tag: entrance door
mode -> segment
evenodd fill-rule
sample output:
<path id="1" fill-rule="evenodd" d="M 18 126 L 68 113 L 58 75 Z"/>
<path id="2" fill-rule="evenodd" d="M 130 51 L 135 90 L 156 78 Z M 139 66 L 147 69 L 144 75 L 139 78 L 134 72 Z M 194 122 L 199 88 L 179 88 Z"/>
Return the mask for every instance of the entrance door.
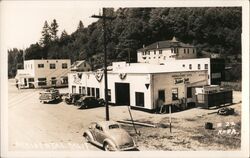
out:
<path id="1" fill-rule="evenodd" d="M 115 83 L 115 90 L 116 104 L 119 105 L 130 105 L 130 88 L 129 83 Z"/>

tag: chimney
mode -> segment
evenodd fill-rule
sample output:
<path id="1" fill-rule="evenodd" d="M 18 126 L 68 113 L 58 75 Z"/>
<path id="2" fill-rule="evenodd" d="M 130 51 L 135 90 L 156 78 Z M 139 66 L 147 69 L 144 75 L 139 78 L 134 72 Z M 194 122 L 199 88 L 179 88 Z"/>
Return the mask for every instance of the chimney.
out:
<path id="1" fill-rule="evenodd" d="M 156 48 L 159 48 L 159 42 L 157 42 L 157 44 Z"/>

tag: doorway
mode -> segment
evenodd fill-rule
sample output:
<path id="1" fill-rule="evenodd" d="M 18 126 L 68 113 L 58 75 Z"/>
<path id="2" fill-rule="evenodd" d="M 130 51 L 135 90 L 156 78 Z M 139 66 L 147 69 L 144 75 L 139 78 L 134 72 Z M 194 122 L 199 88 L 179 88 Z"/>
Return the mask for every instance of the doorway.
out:
<path id="1" fill-rule="evenodd" d="M 116 104 L 119 105 L 130 105 L 130 87 L 129 83 L 115 83 L 115 94 Z"/>

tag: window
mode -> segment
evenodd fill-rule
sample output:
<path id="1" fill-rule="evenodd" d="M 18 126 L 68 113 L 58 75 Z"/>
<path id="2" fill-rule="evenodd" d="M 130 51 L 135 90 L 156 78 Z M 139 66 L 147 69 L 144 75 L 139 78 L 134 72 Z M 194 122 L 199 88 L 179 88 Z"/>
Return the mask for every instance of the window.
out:
<path id="1" fill-rule="evenodd" d="M 166 56 L 164 56 L 164 60 L 166 60 Z M 171 57 L 171 56 L 170 55 L 170 57 Z"/>
<path id="2" fill-rule="evenodd" d="M 195 53 L 195 49 L 193 49 L 193 55 Z"/>
<path id="3" fill-rule="evenodd" d="M 188 47 L 187 52 L 189 55 L 189 49 Z"/>
<path id="4" fill-rule="evenodd" d="M 185 67 L 185 64 L 183 64 L 182 67 Z"/>
<path id="5" fill-rule="evenodd" d="M 92 96 L 95 96 L 95 88 L 91 88 L 91 92 Z"/>
<path id="6" fill-rule="evenodd" d="M 173 88 L 172 91 L 172 100 L 175 101 L 173 100 L 178 100 L 178 88 Z"/>
<path id="7" fill-rule="evenodd" d="M 43 86 L 47 85 L 46 78 L 38 78 L 38 86 Z"/>
<path id="8" fill-rule="evenodd" d="M 67 63 L 62 63 L 62 69 L 67 69 Z"/>
<path id="9" fill-rule="evenodd" d="M 162 54 L 162 50 L 159 50 L 159 54 Z"/>
<path id="10" fill-rule="evenodd" d="M 76 93 L 76 86 L 72 86 L 72 93 Z"/>
<path id="11" fill-rule="evenodd" d="M 34 82 L 34 78 L 28 78 L 28 82 Z"/>
<path id="12" fill-rule="evenodd" d="M 163 101 L 164 103 L 165 101 L 165 90 L 159 90 L 158 93 L 158 99 Z"/>
<path id="13" fill-rule="evenodd" d="M 144 107 L 144 93 L 140 92 L 135 92 L 136 106 Z"/>
<path id="14" fill-rule="evenodd" d="M 108 89 L 108 101 L 111 101 L 111 91 L 112 90 Z"/>
<path id="15" fill-rule="evenodd" d="M 174 53 L 174 49 L 172 47 L 171 49 L 171 53 Z"/>
<path id="16" fill-rule="evenodd" d="M 85 97 L 86 94 L 86 90 L 85 87 L 82 87 L 82 93 Z"/>
<path id="17" fill-rule="evenodd" d="M 50 64 L 50 69 L 55 69 L 56 67 L 56 65 L 54 64 Z"/>
<path id="18" fill-rule="evenodd" d="M 109 125 L 109 129 L 116 129 L 120 128 L 118 124 L 111 124 L 113 125 Z"/>
<path id="19" fill-rule="evenodd" d="M 189 68 L 191 71 L 192 67 L 192 64 L 189 64 Z"/>
<path id="20" fill-rule="evenodd" d="M 187 87 L 187 98 L 192 98 L 192 87 Z"/>
<path id="21" fill-rule="evenodd" d="M 200 71 L 200 64 L 198 64 L 198 68 Z"/>
<path id="22" fill-rule="evenodd" d="M 99 131 L 103 131 L 102 127 L 100 125 L 96 124 L 96 129 L 101 130 Z"/>
<path id="23" fill-rule="evenodd" d="M 68 84 L 68 77 L 66 76 L 62 77 L 61 78 L 61 84 Z"/>
<path id="24" fill-rule="evenodd" d="M 38 68 L 44 68 L 44 64 L 38 64 Z"/>
<path id="25" fill-rule="evenodd" d="M 86 63 L 84 61 L 84 67 L 86 67 Z"/>
<path id="26" fill-rule="evenodd" d="M 186 53 L 186 49 L 184 47 L 184 55 Z"/>
<path id="27" fill-rule="evenodd" d="M 90 89 L 91 88 L 87 87 L 87 95 L 90 96 L 91 94 L 90 93 Z"/>
<path id="28" fill-rule="evenodd" d="M 156 55 L 156 50 L 154 50 L 154 55 Z"/>
<path id="29" fill-rule="evenodd" d="M 96 88 L 96 98 L 100 98 L 100 92 L 99 88 Z"/>
<path id="30" fill-rule="evenodd" d="M 79 94 L 82 94 L 82 88 L 83 87 L 79 86 Z"/>
<path id="31" fill-rule="evenodd" d="M 208 69 L 208 64 L 205 64 L 205 69 Z"/>
<path id="32" fill-rule="evenodd" d="M 56 77 L 52 77 L 51 80 L 51 84 L 54 85 L 56 84 Z"/>

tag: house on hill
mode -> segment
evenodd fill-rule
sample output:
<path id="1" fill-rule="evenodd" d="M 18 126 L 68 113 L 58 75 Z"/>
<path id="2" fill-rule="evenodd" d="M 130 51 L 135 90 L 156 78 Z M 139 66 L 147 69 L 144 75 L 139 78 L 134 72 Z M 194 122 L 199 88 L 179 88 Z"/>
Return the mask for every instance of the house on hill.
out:
<path id="1" fill-rule="evenodd" d="M 165 62 L 166 61 L 178 59 L 189 59 L 196 58 L 197 56 L 197 54 L 196 47 L 192 45 L 188 44 L 186 44 L 177 40 L 174 36 L 172 40 L 158 41 L 154 43 L 137 50 L 137 61 L 140 63 L 148 63 L 161 64 Z"/>
<path id="2" fill-rule="evenodd" d="M 81 72 L 80 71 L 82 72 L 83 71 L 91 71 L 92 69 L 90 64 L 85 60 L 81 60 L 79 61 L 75 61 L 71 66 L 71 71 Z"/>

